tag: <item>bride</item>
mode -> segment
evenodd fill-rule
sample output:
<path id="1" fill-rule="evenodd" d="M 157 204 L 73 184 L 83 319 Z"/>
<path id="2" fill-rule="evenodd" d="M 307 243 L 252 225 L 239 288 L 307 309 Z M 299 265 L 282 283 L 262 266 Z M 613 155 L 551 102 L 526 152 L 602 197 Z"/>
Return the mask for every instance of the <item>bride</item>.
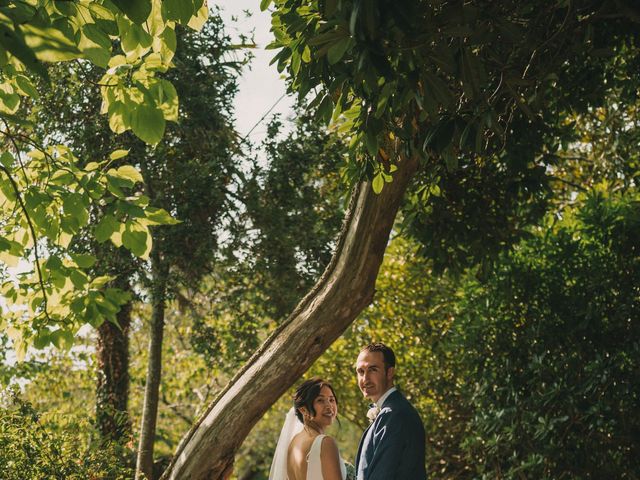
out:
<path id="1" fill-rule="evenodd" d="M 331 385 L 320 378 L 313 378 L 302 383 L 296 391 L 294 398 L 294 406 L 288 413 L 276 449 L 270 471 L 269 480 L 346 480 L 346 468 L 344 462 L 340 457 L 337 445 L 333 438 L 324 434 L 325 429 L 333 423 L 337 415 L 337 398 Z"/>

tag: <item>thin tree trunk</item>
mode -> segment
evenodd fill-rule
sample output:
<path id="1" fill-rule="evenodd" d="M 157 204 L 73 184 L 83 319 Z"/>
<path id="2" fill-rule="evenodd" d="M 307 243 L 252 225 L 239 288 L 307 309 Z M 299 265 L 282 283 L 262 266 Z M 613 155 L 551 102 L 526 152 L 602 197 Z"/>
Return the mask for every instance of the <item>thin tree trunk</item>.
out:
<path id="1" fill-rule="evenodd" d="M 326 271 L 313 289 L 301 302 L 283 325 L 275 331 L 211 404 L 198 422 L 182 440 L 170 465 L 161 479 L 220 480 L 228 478 L 233 468 L 234 455 L 254 425 L 270 407 L 312 364 L 340 335 L 373 298 L 375 282 L 397 211 L 410 181 L 418 167 L 418 159 L 413 157 L 400 160 L 392 183 L 386 184 L 380 195 L 374 194 L 369 182 L 361 183 L 354 193 L 336 251 Z"/>
<path id="2" fill-rule="evenodd" d="M 161 378 L 162 362 L 162 348 L 165 312 L 166 282 L 168 271 L 166 263 L 162 261 L 161 256 L 155 247 L 151 255 L 152 273 L 152 319 L 149 345 L 148 364 L 139 443 L 136 466 L 136 480 L 146 479 L 151 480 L 153 476 L 153 456 L 159 398 L 159 390 Z"/>
<path id="3" fill-rule="evenodd" d="M 96 352 L 97 362 L 96 415 L 98 427 L 104 441 L 116 441 L 120 443 L 127 443 L 131 437 L 131 427 L 128 412 L 129 378 L 129 341 L 128 334 L 131 322 L 131 303 L 126 303 L 116 315 L 118 325 L 108 321 L 104 322 L 98 329 L 98 335 Z M 126 279 L 116 280 L 116 286 L 128 292 L 130 287 Z"/>

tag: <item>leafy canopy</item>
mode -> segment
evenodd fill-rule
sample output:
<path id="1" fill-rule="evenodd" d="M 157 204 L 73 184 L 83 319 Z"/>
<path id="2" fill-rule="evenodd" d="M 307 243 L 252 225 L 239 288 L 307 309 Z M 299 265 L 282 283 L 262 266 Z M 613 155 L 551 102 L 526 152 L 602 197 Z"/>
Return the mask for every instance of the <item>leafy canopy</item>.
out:
<path id="1" fill-rule="evenodd" d="M 8 329 L 19 354 L 24 354 L 28 343 L 40 348 L 52 343 L 59 347 L 72 345 L 76 328 L 87 322 L 95 326 L 107 319 L 113 321 L 120 305 L 126 301 L 126 295 L 115 289 L 105 288 L 110 277 L 90 278 L 87 271 L 96 261 L 95 256 L 70 253 L 69 248 L 79 236 L 91 235 L 99 242 L 109 241 L 130 250 L 135 255 L 146 259 L 152 246 L 148 226 L 175 222 L 165 211 L 151 206 L 148 198 L 137 192 L 142 177 L 135 167 L 121 164 L 127 150 L 116 150 L 104 158 L 78 160 L 67 146 L 54 144 L 47 137 L 41 142 L 34 135 L 34 126 L 29 120 L 29 112 L 37 111 L 40 94 L 34 80 L 39 77 L 45 81 L 45 88 L 56 88 L 48 83 L 48 64 L 73 60 L 81 68 L 93 64 L 105 72 L 99 81 L 102 97 L 101 113 L 108 115 L 110 129 L 119 134 L 129 130 L 146 143 L 157 144 L 162 137 L 167 122 L 178 119 L 178 101 L 175 89 L 170 82 L 158 76 L 169 68 L 175 51 L 177 24 L 200 29 L 206 20 L 208 10 L 204 1 L 155 0 L 55 2 L 40 0 L 0 1 L 0 146 L 0 273 L 5 304 L 0 327 Z M 92 223 L 90 206 L 97 203 L 104 207 L 105 214 L 96 225 Z"/>

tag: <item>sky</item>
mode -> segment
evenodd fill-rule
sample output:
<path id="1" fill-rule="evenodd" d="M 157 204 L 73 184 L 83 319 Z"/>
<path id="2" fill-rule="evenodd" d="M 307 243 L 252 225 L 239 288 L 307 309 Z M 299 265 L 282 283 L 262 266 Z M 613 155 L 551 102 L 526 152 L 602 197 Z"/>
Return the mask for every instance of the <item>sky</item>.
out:
<path id="1" fill-rule="evenodd" d="M 240 33 L 249 34 L 253 29 L 255 34 L 254 38 L 257 46 L 252 52 L 254 57 L 249 68 L 245 70 L 239 81 L 239 92 L 235 99 L 236 129 L 243 138 L 251 129 L 274 105 L 285 92 L 286 88 L 285 81 L 281 77 L 274 65 L 268 66 L 276 51 L 263 49 L 272 41 L 272 36 L 269 31 L 271 19 L 268 11 L 261 12 L 259 8 L 260 0 L 210 0 L 210 4 L 216 4 L 223 9 L 222 15 L 223 19 L 228 20 L 233 16 L 239 18 L 237 22 L 227 22 L 229 33 L 234 37 Z M 280 113 L 286 118 L 292 111 L 293 99 L 288 96 L 279 101 L 267 117 L 267 119 L 276 113 Z M 266 131 L 266 122 L 262 121 L 252 132 L 249 139 L 256 143 L 264 138 Z M 253 14 L 248 18 L 244 15 L 246 9 Z"/>

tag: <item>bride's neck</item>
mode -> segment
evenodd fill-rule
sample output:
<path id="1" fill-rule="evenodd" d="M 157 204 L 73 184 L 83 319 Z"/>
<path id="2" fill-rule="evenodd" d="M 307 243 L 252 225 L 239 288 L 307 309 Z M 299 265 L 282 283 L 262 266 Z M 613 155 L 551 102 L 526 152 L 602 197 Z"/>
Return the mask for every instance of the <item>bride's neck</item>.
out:
<path id="1" fill-rule="evenodd" d="M 312 430 L 313 431 L 319 434 L 324 434 L 324 429 L 319 425 L 315 422 L 310 421 L 305 423 L 305 428 L 310 434 Z"/>

